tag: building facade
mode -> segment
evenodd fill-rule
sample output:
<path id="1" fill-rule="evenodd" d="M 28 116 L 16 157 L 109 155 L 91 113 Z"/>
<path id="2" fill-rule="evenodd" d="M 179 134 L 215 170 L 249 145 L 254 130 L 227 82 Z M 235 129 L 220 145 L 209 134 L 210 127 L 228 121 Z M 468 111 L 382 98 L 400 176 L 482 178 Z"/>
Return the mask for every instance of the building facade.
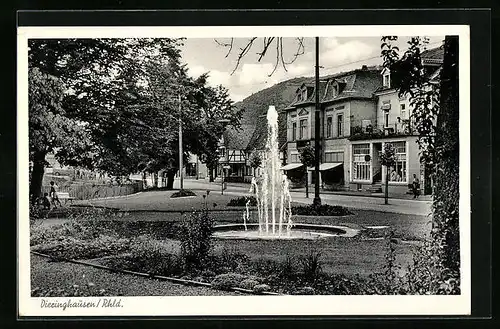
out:
<path id="1" fill-rule="evenodd" d="M 421 183 L 421 189 L 424 194 L 430 194 L 432 187 L 429 172 L 420 160 L 418 138 L 412 117 L 412 107 L 408 97 L 400 96 L 398 86 L 391 84 L 391 73 L 386 69 L 364 66 L 360 69 L 321 78 L 319 91 L 321 104 L 320 125 L 321 148 L 320 183 L 323 188 L 335 190 L 356 190 L 378 192 L 383 192 L 386 172 L 380 162 L 380 155 L 386 143 L 392 143 L 396 152 L 396 164 L 388 170 L 390 190 L 395 193 L 408 193 L 414 173 Z M 300 161 L 300 149 L 307 145 L 314 146 L 315 92 L 314 84 L 305 83 L 296 90 L 296 98 L 284 111 L 286 112 L 287 130 L 286 165 L 282 168 L 290 179 L 295 183 L 305 182 L 304 169 Z M 424 67 L 431 80 L 438 77 L 443 55 L 442 47 L 426 51 L 422 55 Z M 315 184 L 313 172 L 314 168 L 308 168 L 308 184 Z"/>

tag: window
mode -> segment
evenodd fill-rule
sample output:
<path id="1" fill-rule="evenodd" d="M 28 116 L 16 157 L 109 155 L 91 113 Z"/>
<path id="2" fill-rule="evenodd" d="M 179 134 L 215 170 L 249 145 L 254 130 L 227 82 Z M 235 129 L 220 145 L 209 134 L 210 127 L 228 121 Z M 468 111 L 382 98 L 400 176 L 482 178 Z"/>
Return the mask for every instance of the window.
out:
<path id="1" fill-rule="evenodd" d="M 344 153 L 342 152 L 325 152 L 325 163 L 342 162 L 344 162 Z"/>
<path id="2" fill-rule="evenodd" d="M 353 147 L 353 157 L 352 176 L 354 180 L 370 180 L 370 168 L 371 164 L 370 161 L 366 161 L 366 155 L 370 155 L 370 144 L 354 144 Z"/>
<path id="3" fill-rule="evenodd" d="M 296 140 L 296 136 L 297 124 L 296 122 L 292 122 L 292 141 L 295 141 Z"/>
<path id="4" fill-rule="evenodd" d="M 406 108 L 405 104 L 400 104 L 400 115 L 401 119 L 407 119 L 406 112 Z"/>
<path id="5" fill-rule="evenodd" d="M 396 161 L 394 166 L 389 169 L 389 182 L 407 182 L 406 156 L 406 142 L 402 141 L 403 142 L 393 142 L 392 144 L 395 150 L 395 155 Z"/>
<path id="6" fill-rule="evenodd" d="M 297 101 L 301 101 L 302 99 L 302 93 L 299 93 L 297 96 Z"/>
<path id="7" fill-rule="evenodd" d="M 301 119 L 300 121 L 300 125 L 299 138 L 302 139 L 306 139 L 307 137 L 307 119 Z"/>
<path id="8" fill-rule="evenodd" d="M 384 113 L 384 127 L 389 127 L 389 113 L 390 112 L 386 111 Z"/>
<path id="9" fill-rule="evenodd" d="M 221 157 L 225 157 L 225 148 L 220 148 L 219 151 L 219 153 Z"/>
<path id="10" fill-rule="evenodd" d="M 300 154 L 291 154 L 290 157 L 290 163 L 298 163 L 300 162 L 299 155 Z"/>
<path id="11" fill-rule="evenodd" d="M 339 137 L 343 136 L 343 114 L 338 114 L 337 117 L 337 136 Z"/>
<path id="12" fill-rule="evenodd" d="M 327 138 L 331 138 L 332 137 L 332 133 L 333 117 L 329 116 L 328 118 L 327 116 L 326 129 L 326 136 Z"/>
<path id="13" fill-rule="evenodd" d="M 383 86 L 387 88 L 390 88 L 390 74 L 384 74 L 383 79 Z"/>

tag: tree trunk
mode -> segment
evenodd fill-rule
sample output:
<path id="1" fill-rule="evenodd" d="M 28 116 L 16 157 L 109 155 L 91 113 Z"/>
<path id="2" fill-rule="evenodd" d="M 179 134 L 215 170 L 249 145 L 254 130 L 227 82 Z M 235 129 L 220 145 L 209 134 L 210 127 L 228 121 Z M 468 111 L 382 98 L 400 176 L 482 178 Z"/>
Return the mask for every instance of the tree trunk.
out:
<path id="1" fill-rule="evenodd" d="M 305 182 L 306 194 L 306 198 L 309 198 L 308 183 L 308 172 L 306 167 L 305 176 Z"/>
<path id="2" fill-rule="evenodd" d="M 167 189 L 173 189 L 174 182 L 175 176 L 175 171 L 169 171 L 167 174 Z"/>
<path id="3" fill-rule="evenodd" d="M 436 150 L 436 160 L 433 206 L 433 236 L 443 252 L 441 256 L 444 266 L 458 272 L 460 264 L 459 233 L 459 113 L 458 56 L 459 52 L 458 45 L 458 36 L 446 36 L 444 47 L 444 61 L 441 73 L 440 110 L 437 117 L 435 146 Z"/>
<path id="4" fill-rule="evenodd" d="M 154 172 L 153 176 L 154 178 L 154 186 L 157 188 L 159 188 L 158 176 L 158 172 Z"/>
<path id="5" fill-rule="evenodd" d="M 145 170 L 142 174 L 143 186 L 145 188 L 147 188 L 147 184 L 146 173 Z"/>
<path id="6" fill-rule="evenodd" d="M 214 182 L 214 168 L 215 166 L 211 164 L 209 165 L 207 164 L 209 175 L 209 182 Z"/>
<path id="7" fill-rule="evenodd" d="M 33 160 L 33 166 L 31 179 L 30 183 L 30 187 L 29 191 L 33 202 L 37 200 L 41 195 L 42 184 L 44 172 L 45 164 L 45 160 L 46 152 L 35 152 Z"/>
<path id="8" fill-rule="evenodd" d="M 385 189 L 385 203 L 387 206 L 388 202 L 388 190 L 389 186 L 388 181 L 389 183 L 389 177 L 388 166 L 386 166 Z"/>

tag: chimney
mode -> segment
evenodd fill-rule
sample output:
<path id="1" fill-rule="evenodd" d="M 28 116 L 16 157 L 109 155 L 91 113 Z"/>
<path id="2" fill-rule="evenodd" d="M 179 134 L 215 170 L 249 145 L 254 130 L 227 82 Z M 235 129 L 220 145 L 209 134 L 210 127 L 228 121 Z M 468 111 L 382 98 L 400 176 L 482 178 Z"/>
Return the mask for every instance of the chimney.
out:
<path id="1" fill-rule="evenodd" d="M 365 70 L 369 70 L 368 69 L 367 65 L 362 65 L 362 70 L 367 71 Z"/>

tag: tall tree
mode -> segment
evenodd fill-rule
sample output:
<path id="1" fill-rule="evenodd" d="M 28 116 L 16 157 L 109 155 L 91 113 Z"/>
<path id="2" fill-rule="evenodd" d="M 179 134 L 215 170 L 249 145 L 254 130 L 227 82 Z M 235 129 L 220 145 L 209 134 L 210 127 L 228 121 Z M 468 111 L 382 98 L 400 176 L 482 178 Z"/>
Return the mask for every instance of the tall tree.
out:
<path id="1" fill-rule="evenodd" d="M 52 102 L 57 103 L 60 109 L 59 118 L 66 121 L 77 122 L 79 127 L 86 127 L 86 132 L 90 132 L 91 141 L 84 152 L 76 151 L 74 147 L 51 148 L 48 152 L 55 151 L 57 159 L 65 164 L 84 166 L 89 168 L 96 167 L 113 174 L 124 174 L 130 172 L 128 149 L 119 139 L 118 131 L 128 127 L 123 121 L 123 108 L 137 102 L 138 98 L 135 94 L 139 88 L 142 75 L 149 61 L 162 57 L 179 61 L 180 55 L 178 40 L 172 39 L 31 39 L 29 43 L 29 60 L 30 74 L 36 69 L 42 74 L 54 77 L 62 86 L 62 93 L 47 95 L 53 98 Z M 43 165 L 46 153 L 36 152 L 31 142 L 30 154 L 36 155 L 31 184 L 32 194 L 39 194 L 43 172 L 36 164 Z M 36 112 L 31 105 L 30 112 L 30 120 L 36 121 Z M 30 135 L 36 134 L 37 125 L 30 125 Z M 67 133 L 64 140 L 72 140 Z M 32 105 L 38 101 L 32 96 Z M 84 139 L 76 138 L 75 143 L 79 141 Z M 31 85 L 36 89 L 36 84 Z"/>
<path id="2" fill-rule="evenodd" d="M 460 255 L 459 240 L 459 129 L 458 82 L 458 36 L 446 36 L 444 42 L 444 56 L 438 84 L 431 80 L 423 65 L 421 54 L 425 49 L 428 42 L 427 38 L 414 37 L 410 38 L 408 50 L 399 58 L 399 50 L 394 44 L 398 37 L 387 36 L 382 38 L 382 55 L 384 59 L 384 65 L 391 70 L 391 78 L 400 88 L 400 95 L 410 95 L 410 104 L 413 108 L 412 116 L 415 122 L 419 137 L 418 141 L 421 148 L 422 160 L 431 170 L 434 183 L 433 196 L 433 223 L 432 236 L 435 256 L 439 258 L 441 266 L 445 269 L 441 273 L 443 281 L 451 276 L 459 280 Z"/>
<path id="3" fill-rule="evenodd" d="M 60 149 L 65 149 L 69 153 L 82 154 L 89 150 L 90 137 L 84 125 L 81 123 L 66 117 L 65 112 L 61 105 L 64 94 L 64 87 L 60 79 L 46 73 L 41 72 L 38 68 L 31 68 L 28 74 L 29 96 L 29 153 L 33 166 L 30 184 L 30 194 L 34 200 L 40 196 L 41 186 L 46 163 L 45 158 L 48 153 Z"/>

